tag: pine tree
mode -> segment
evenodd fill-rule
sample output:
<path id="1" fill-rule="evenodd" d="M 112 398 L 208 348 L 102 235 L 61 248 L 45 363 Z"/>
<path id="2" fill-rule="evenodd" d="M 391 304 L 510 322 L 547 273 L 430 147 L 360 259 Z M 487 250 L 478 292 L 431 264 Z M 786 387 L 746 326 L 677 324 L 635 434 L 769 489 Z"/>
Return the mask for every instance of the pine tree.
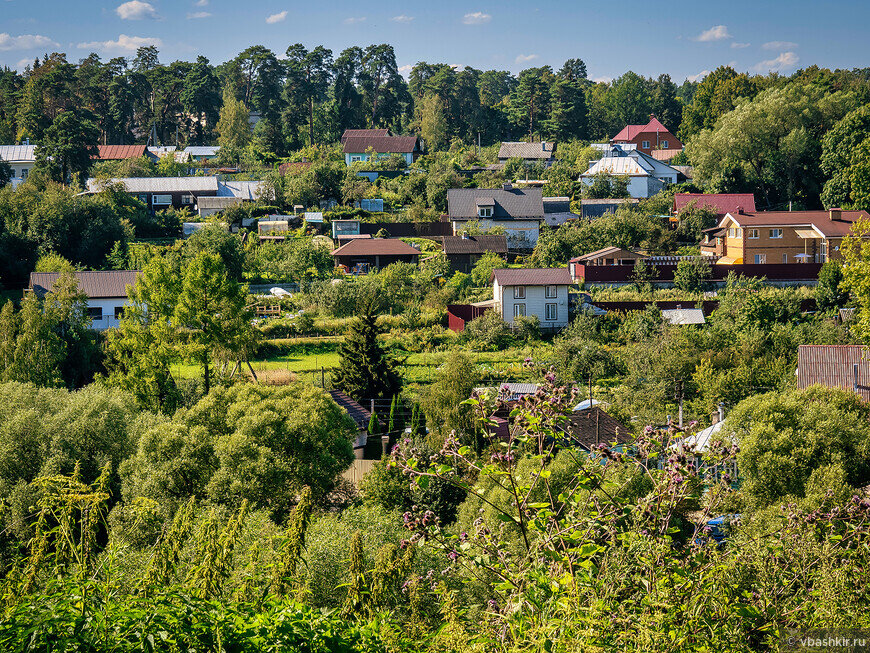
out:
<path id="1" fill-rule="evenodd" d="M 377 325 L 377 315 L 371 306 L 356 319 L 339 348 L 340 363 L 334 380 L 335 386 L 356 400 L 369 399 L 385 399 L 397 394 L 401 387 L 401 379 L 397 369 L 398 363 L 381 345 L 377 339 L 381 330 Z"/>

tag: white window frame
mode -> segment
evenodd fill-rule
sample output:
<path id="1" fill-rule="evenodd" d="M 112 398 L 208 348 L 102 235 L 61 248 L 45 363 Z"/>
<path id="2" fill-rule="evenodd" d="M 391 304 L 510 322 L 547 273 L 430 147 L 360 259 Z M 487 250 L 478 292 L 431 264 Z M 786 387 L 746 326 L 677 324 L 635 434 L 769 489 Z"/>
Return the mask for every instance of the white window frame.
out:
<path id="1" fill-rule="evenodd" d="M 750 239 L 759 239 L 759 230 L 757 229 L 747 229 L 747 238 Z"/>
<path id="2" fill-rule="evenodd" d="M 553 299 L 557 298 L 558 294 L 557 287 L 556 285 L 549 285 L 545 287 L 545 298 L 549 299 Z"/>
<path id="3" fill-rule="evenodd" d="M 526 299 L 525 286 L 514 286 L 514 299 Z"/>
<path id="4" fill-rule="evenodd" d="M 182 205 L 193 205 L 195 201 L 195 199 L 193 195 L 182 195 L 181 200 Z"/>
<path id="5" fill-rule="evenodd" d="M 515 303 L 513 311 L 514 313 L 514 318 L 522 316 L 526 316 L 526 303 Z"/>
<path id="6" fill-rule="evenodd" d="M 766 264 L 766 254 L 755 254 L 754 259 L 754 263 L 757 264 Z"/>
<path id="7" fill-rule="evenodd" d="M 821 260 L 820 262 L 826 262 L 828 259 L 828 244 L 826 239 L 822 239 L 820 242 L 819 253 Z"/>
<path id="8" fill-rule="evenodd" d="M 769 239 L 779 239 L 783 238 L 783 228 L 774 228 L 769 230 Z"/>
<path id="9" fill-rule="evenodd" d="M 643 140 L 641 143 L 641 148 L 644 149 L 650 149 L 650 141 L 647 140 Z"/>
<path id="10" fill-rule="evenodd" d="M 731 228 L 728 228 L 728 237 L 730 238 L 734 238 L 735 236 L 735 230 L 733 227 L 729 227 Z"/>
<path id="11" fill-rule="evenodd" d="M 351 163 L 358 162 L 362 162 L 364 159 L 359 155 L 351 155 L 350 157 L 350 161 Z"/>
<path id="12" fill-rule="evenodd" d="M 152 205 L 156 205 L 165 206 L 172 205 L 172 194 L 154 194 L 151 201 Z"/>
<path id="13" fill-rule="evenodd" d="M 558 321 L 558 303 L 545 303 L 545 321 Z"/>
<path id="14" fill-rule="evenodd" d="M 669 147 L 669 141 L 667 140 L 663 140 L 662 142 L 661 140 L 661 145 L 662 149 L 668 149 Z"/>
<path id="15" fill-rule="evenodd" d="M 493 215 L 493 207 L 478 207 L 478 217 L 483 218 L 491 218 Z"/>

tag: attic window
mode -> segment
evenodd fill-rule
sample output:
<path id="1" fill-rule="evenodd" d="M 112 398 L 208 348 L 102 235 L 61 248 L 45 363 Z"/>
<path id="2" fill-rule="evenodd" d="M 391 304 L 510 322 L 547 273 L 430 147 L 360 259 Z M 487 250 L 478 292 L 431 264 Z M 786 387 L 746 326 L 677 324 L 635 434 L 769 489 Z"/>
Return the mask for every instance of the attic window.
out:
<path id="1" fill-rule="evenodd" d="M 483 218 L 491 218 L 493 215 L 493 207 L 489 206 L 479 206 L 478 209 L 478 217 Z"/>

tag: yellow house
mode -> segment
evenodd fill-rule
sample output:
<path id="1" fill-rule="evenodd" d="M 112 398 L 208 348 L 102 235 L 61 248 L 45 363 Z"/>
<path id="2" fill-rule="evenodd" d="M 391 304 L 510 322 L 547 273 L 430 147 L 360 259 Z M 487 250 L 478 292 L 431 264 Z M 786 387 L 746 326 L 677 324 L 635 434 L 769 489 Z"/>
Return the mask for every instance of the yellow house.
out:
<path id="1" fill-rule="evenodd" d="M 841 258 L 840 247 L 843 237 L 850 233 L 853 223 L 860 219 L 870 219 L 870 215 L 865 211 L 844 211 L 837 208 L 826 211 L 762 212 L 750 213 L 735 212 L 726 214 L 715 228 L 708 231 L 701 244 L 701 253 L 719 257 L 718 264 L 776 264 L 809 262 L 822 263 L 828 260 Z"/>

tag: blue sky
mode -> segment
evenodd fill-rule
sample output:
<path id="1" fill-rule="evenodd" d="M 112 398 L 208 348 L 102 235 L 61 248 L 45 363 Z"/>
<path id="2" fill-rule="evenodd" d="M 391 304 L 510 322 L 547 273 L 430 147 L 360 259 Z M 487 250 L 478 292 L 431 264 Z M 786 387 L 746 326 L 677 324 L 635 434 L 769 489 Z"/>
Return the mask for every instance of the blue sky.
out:
<path id="1" fill-rule="evenodd" d="M 457 0 L 407 0 L 403 2 L 331 0 L 301 2 L 297 0 L 115 0 L 0 0 L 0 64 L 19 69 L 43 52 L 63 51 L 75 62 L 94 50 L 104 57 L 133 55 L 138 44 L 157 44 L 163 62 L 203 55 L 218 64 L 252 44 L 262 44 L 281 55 L 289 44 L 326 45 L 337 55 L 345 46 L 387 42 L 394 45 L 398 63 L 405 73 L 418 60 L 514 71 L 547 64 L 557 68 L 568 58 L 579 57 L 587 63 L 590 79 L 611 79 L 629 70 L 648 76 L 667 72 L 679 83 L 725 63 L 750 72 L 777 70 L 785 74 L 813 64 L 831 68 L 870 67 L 870 40 L 865 27 L 870 23 L 870 2 L 854 0 L 808 1 L 732 0 L 726 3 L 688 2 L 655 3 L 627 0 L 616 2 L 502 0 L 498 2 L 461 2 Z"/>

